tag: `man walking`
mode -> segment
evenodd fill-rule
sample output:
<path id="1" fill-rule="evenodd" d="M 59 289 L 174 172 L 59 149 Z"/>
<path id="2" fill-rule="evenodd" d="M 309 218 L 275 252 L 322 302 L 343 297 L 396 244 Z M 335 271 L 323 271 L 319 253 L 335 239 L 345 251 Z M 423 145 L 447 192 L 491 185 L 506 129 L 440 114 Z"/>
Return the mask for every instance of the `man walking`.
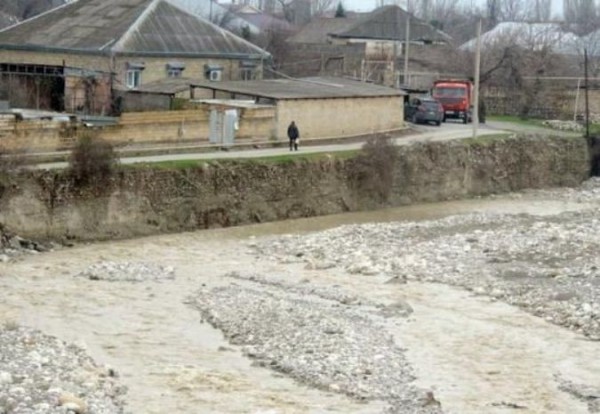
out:
<path id="1" fill-rule="evenodd" d="M 288 126 L 287 135 L 288 133 L 290 151 L 294 150 L 297 151 L 298 149 L 298 140 L 300 135 L 299 130 L 295 123 L 295 121 L 292 121 L 290 125 Z"/>

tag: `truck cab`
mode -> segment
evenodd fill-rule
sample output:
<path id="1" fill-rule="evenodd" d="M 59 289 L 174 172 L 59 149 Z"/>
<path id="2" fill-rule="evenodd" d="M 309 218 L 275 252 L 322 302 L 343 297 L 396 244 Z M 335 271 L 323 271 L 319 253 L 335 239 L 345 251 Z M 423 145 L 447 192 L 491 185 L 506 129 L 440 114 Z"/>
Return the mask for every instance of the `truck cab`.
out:
<path id="1" fill-rule="evenodd" d="M 432 94 L 433 98 L 439 101 L 442 105 L 444 109 L 444 122 L 448 119 L 460 119 L 465 124 L 472 121 L 472 95 L 473 87 L 471 81 L 459 80 L 439 80 L 434 83 Z"/>

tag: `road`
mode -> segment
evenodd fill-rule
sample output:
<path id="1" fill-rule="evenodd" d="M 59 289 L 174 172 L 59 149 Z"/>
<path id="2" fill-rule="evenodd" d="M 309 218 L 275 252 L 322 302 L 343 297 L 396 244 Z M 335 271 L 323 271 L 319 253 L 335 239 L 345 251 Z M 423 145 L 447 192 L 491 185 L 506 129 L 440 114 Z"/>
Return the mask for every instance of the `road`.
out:
<path id="1" fill-rule="evenodd" d="M 251 149 L 252 150 L 211 151 L 198 147 L 198 152 L 190 152 L 190 147 L 180 147 L 185 153 L 167 153 L 159 155 L 146 155 L 126 156 L 119 158 L 122 164 L 150 163 L 167 161 L 190 160 L 257 158 L 269 157 L 287 154 L 289 151 L 287 147 Z M 465 125 L 461 123 L 445 123 L 440 127 L 429 125 L 411 125 L 414 133 L 393 138 L 395 145 L 407 145 L 417 142 L 434 142 L 468 138 L 472 137 L 472 125 Z M 485 125 L 481 125 L 478 131 L 478 136 L 486 136 L 498 134 L 515 132 L 540 133 L 548 133 L 548 129 L 525 126 L 503 122 L 489 122 Z M 301 146 L 299 152 L 306 154 L 317 153 L 336 152 L 360 149 L 365 142 L 355 142 L 351 143 L 340 143 L 325 145 Z M 37 163 L 36 168 L 41 169 L 59 169 L 68 167 L 66 162 Z M 160 151 L 160 147 L 155 148 L 144 148 L 144 151 L 155 153 Z M 174 152 L 172 147 L 169 152 Z"/>
<path id="2" fill-rule="evenodd" d="M 244 149 L 225 151 L 208 151 L 199 147 L 197 152 L 190 152 L 188 147 L 180 147 L 186 150 L 185 153 L 173 153 L 157 155 L 125 156 L 120 158 L 121 164 L 151 163 L 155 162 L 185 160 L 258 158 L 289 154 L 289 149 L 285 146 L 277 148 Z M 420 125 L 413 128 L 415 132 L 409 135 L 393 138 L 395 145 L 406 145 L 416 142 L 439 141 L 471 137 L 472 127 L 461 124 L 452 124 L 448 123 L 440 127 Z M 299 152 L 304 154 L 328 152 L 335 152 L 360 149 L 365 142 L 355 142 L 351 143 L 341 143 L 326 145 L 301 146 Z M 68 167 L 68 162 L 51 162 L 35 164 L 37 169 L 59 169 Z M 484 126 L 479 130 L 479 135 L 488 135 L 501 133 L 504 131 L 491 126 Z M 161 149 L 157 145 L 157 148 L 144 148 L 144 151 L 155 153 Z M 48 157 L 60 153 L 47 153 Z"/>

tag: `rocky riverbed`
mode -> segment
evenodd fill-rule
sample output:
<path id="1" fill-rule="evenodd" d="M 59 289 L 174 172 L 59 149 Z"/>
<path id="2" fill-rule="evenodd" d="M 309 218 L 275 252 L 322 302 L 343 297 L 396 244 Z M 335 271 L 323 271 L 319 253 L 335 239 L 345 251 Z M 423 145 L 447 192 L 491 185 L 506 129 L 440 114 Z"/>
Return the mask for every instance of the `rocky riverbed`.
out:
<path id="1" fill-rule="evenodd" d="M 83 414 L 116 414 L 123 413 L 123 396 L 126 390 L 118 384 L 117 373 L 113 368 L 98 366 L 81 347 L 65 343 L 57 338 L 48 336 L 38 331 L 7 323 L 0 327 L 0 414 L 62 414 L 66 413 Z"/>
<path id="2" fill-rule="evenodd" d="M 600 209 L 590 209 L 585 211 L 571 212 L 548 216 L 493 214 L 466 214 L 426 222 L 388 223 L 344 226 L 320 233 L 276 238 L 253 245 L 259 254 L 273 256 L 283 263 L 304 262 L 307 268 L 322 269 L 342 268 L 351 277 L 365 277 L 380 276 L 400 281 L 416 281 L 442 283 L 460 287 L 522 308 L 553 323 L 565 326 L 594 340 L 600 340 L 600 240 Z M 554 191 L 556 196 L 570 199 L 574 197 L 587 203 L 600 201 L 600 181 L 588 182 L 578 193 L 574 190 Z"/>
<path id="3" fill-rule="evenodd" d="M 551 413 L 594 413 L 600 411 L 599 319 L 600 268 L 598 232 L 600 228 L 600 182 L 592 179 L 579 188 L 527 192 L 489 199 L 481 203 L 463 202 L 465 214 L 450 214 L 442 209 L 451 204 L 418 207 L 426 211 L 438 207 L 434 215 L 416 214 L 417 220 L 399 220 L 388 213 L 365 213 L 364 221 L 372 221 L 375 214 L 388 222 L 344 225 L 327 230 L 283 236 L 263 236 L 300 225 L 311 226 L 320 219 L 326 228 L 339 221 L 323 218 L 246 228 L 170 235 L 81 246 L 45 253 L 12 234 L 1 242 L 8 260 L 0 260 L 0 413 L 122 413 L 124 406 L 136 413 L 365 413 L 504 413 L 508 410 Z M 530 204 L 536 204 L 534 214 L 511 214 L 517 211 L 531 212 Z M 499 212 L 509 204 L 511 213 Z M 74 346 L 81 339 L 88 347 Z"/>

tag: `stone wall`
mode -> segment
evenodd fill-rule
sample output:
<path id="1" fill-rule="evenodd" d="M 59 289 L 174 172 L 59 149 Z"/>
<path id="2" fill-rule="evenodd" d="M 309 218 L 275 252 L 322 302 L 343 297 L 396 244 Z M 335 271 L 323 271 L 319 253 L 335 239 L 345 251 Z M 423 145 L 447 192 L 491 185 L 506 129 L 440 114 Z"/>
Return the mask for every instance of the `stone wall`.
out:
<path id="1" fill-rule="evenodd" d="M 539 96 L 530 108 L 529 113 L 529 117 L 544 119 L 573 119 L 575 112 L 575 105 L 577 102 L 577 114 L 582 117 L 585 113 L 585 89 L 580 89 L 578 97 L 576 88 L 563 88 L 559 89 L 555 88 L 551 89 L 549 88 L 541 92 Z M 491 93 L 486 91 L 484 97 L 488 114 L 517 116 L 521 115 L 522 102 L 525 98 L 522 93 L 514 91 L 495 91 Z M 600 120 L 600 90 L 594 89 L 589 91 L 589 107 L 592 120 Z"/>
<path id="2" fill-rule="evenodd" d="M 590 176 L 589 151 L 585 139 L 569 138 L 518 137 L 499 140 L 460 141 L 421 144 L 397 148 L 398 154 L 392 165 L 379 165 L 372 159 L 361 157 L 344 160 L 300 161 L 288 163 L 230 162 L 207 164 L 196 169 L 176 170 L 127 169 L 114 176 L 110 184 L 99 188 L 77 188 L 66 172 L 32 172 L 0 182 L 0 224 L 25 237 L 86 240 L 119 238 L 271 221 L 397 206 L 421 202 L 431 202 L 515 191 L 523 189 L 577 185 Z M 377 176 L 382 170 L 391 172 L 385 197 L 374 197 L 370 182 L 378 182 Z"/>

